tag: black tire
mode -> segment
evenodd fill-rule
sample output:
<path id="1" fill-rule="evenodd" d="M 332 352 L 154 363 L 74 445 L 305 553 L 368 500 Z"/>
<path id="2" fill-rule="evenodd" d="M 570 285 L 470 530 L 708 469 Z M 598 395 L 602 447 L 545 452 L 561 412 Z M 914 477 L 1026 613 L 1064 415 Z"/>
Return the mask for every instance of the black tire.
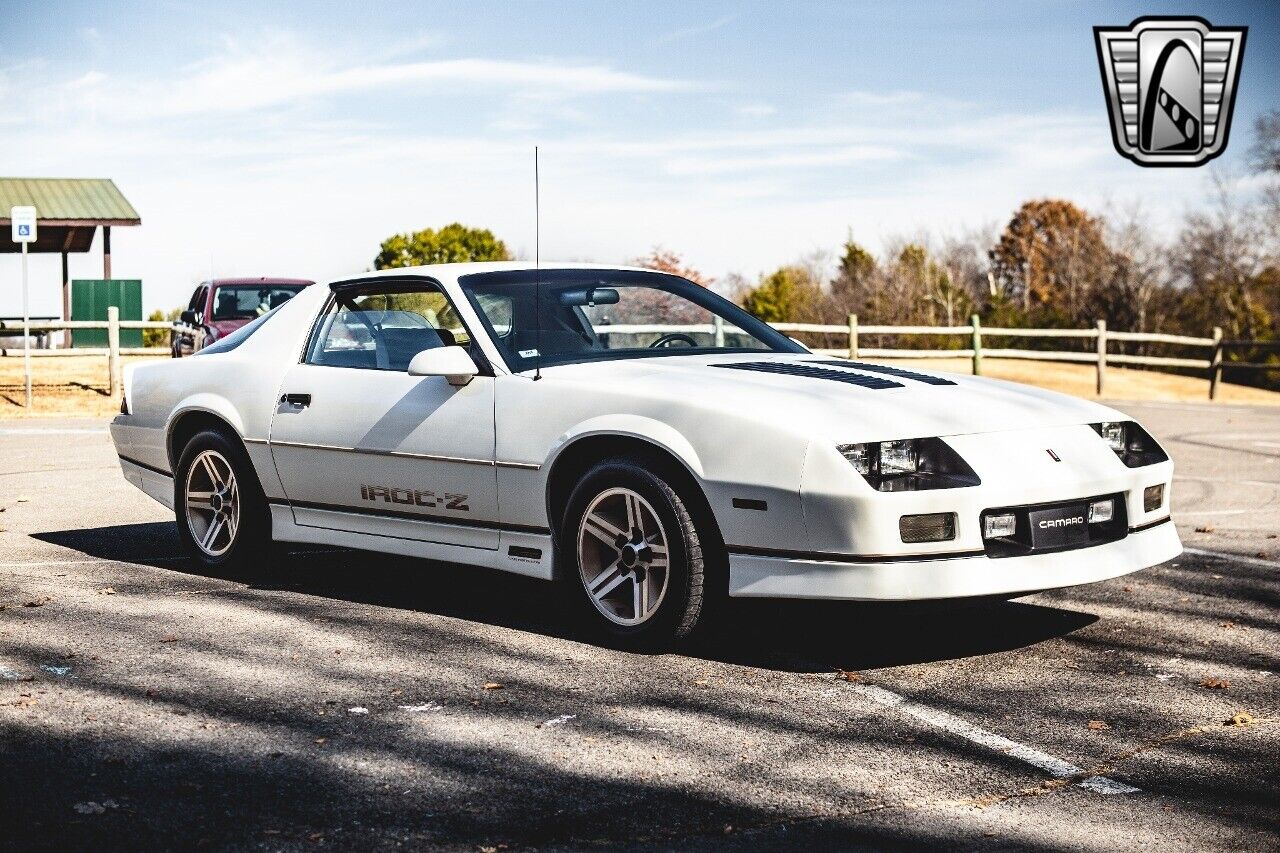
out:
<path id="1" fill-rule="evenodd" d="M 262 488 L 247 454 L 239 440 L 215 429 L 207 429 L 194 435 L 181 450 L 174 478 L 174 505 L 179 537 L 188 553 L 204 567 L 216 573 L 259 576 L 269 575 L 276 561 L 271 542 L 271 522 L 269 508 Z M 238 502 L 238 519 L 234 534 L 225 548 L 218 547 L 219 553 L 210 553 L 198 543 L 188 509 L 187 489 L 192 467 L 209 450 L 226 462 L 234 475 Z"/>
<path id="2" fill-rule="evenodd" d="M 718 565 L 715 552 L 720 539 L 707 523 L 697 524 L 691 501 L 669 482 L 678 479 L 663 471 L 663 466 L 632 458 L 612 458 L 596 464 L 582 476 L 569 497 L 559 533 L 561 564 L 560 578 L 573 611 L 582 627 L 594 636 L 612 644 L 634 649 L 657 650 L 690 637 L 706 623 L 708 606 L 716 593 L 708 565 Z M 637 625 L 620 625 L 606 617 L 589 592 L 579 556 L 579 536 L 584 515 L 594 502 L 615 490 L 626 490 L 639 496 L 656 515 L 666 539 L 668 562 L 665 589 L 652 616 Z"/>

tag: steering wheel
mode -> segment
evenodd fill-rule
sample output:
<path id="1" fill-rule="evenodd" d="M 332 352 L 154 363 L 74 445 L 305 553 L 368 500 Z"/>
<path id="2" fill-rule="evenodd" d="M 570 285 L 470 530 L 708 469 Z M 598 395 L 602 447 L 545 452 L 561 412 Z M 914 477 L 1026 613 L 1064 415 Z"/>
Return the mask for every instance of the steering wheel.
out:
<path id="1" fill-rule="evenodd" d="M 683 343 L 690 347 L 697 347 L 698 345 L 695 339 L 690 335 L 683 333 L 669 333 L 661 336 L 648 346 L 651 348 L 667 348 L 673 343 L 678 341 Z"/>

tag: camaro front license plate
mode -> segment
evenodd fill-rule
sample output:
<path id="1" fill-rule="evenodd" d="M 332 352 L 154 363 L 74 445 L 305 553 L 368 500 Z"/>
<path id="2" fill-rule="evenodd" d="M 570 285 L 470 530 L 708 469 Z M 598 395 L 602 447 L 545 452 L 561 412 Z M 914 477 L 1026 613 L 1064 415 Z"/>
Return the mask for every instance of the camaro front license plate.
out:
<path id="1" fill-rule="evenodd" d="M 1087 515 L 1089 506 L 1084 503 L 1030 511 L 1029 516 L 1033 549 L 1044 549 L 1087 544 L 1090 538 Z"/>

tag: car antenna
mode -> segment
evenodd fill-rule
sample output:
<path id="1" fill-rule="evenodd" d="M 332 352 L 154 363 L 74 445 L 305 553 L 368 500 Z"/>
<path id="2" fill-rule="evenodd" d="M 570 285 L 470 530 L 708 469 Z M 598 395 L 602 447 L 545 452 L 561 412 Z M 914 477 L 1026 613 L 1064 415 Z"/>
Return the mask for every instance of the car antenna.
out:
<path id="1" fill-rule="evenodd" d="M 538 146 L 535 145 L 534 152 L 535 182 L 535 372 L 534 381 L 541 380 L 541 312 L 540 308 L 541 298 L 540 263 L 540 191 Z"/>

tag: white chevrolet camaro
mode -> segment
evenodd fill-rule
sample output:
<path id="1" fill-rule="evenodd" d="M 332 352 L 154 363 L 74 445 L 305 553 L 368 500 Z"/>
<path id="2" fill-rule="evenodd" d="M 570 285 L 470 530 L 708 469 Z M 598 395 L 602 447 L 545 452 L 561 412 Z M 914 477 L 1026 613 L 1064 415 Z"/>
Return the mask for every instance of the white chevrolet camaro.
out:
<path id="1" fill-rule="evenodd" d="M 1112 408 L 1035 388 L 977 377 L 940 375 L 816 355 L 705 288 L 674 276 L 639 269 L 505 263 L 448 265 L 381 271 L 309 289 L 189 359 L 140 365 L 126 374 L 124 403 L 110 430 L 127 479 L 176 512 L 178 531 L 193 556 L 209 566 L 259 566 L 271 560 L 270 542 L 319 543 L 494 568 L 558 581 L 586 622 L 622 641 L 660 644 L 690 634 L 724 596 L 861 600 L 913 600 L 1018 595 L 1115 577 L 1171 559 L 1182 549 L 1168 512 L 1173 463 L 1144 428 Z"/>

